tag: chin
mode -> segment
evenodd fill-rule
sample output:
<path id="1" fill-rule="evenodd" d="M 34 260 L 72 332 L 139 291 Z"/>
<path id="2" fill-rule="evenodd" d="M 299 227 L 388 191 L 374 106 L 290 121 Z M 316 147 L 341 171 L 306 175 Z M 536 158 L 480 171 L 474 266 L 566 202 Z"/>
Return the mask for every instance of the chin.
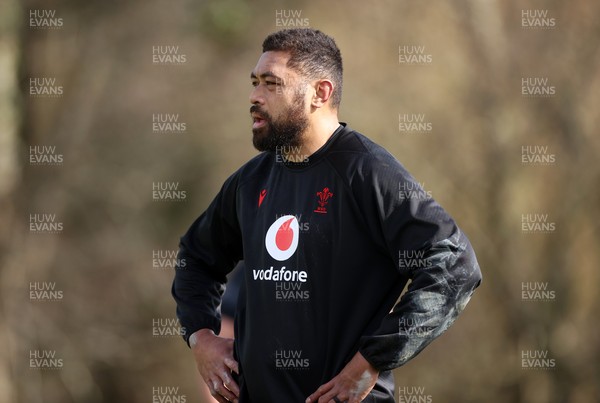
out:
<path id="1" fill-rule="evenodd" d="M 263 144 L 265 135 L 261 131 L 260 129 L 254 129 L 252 130 L 253 134 L 253 139 L 252 137 L 253 146 L 259 151 L 266 151 Z"/>

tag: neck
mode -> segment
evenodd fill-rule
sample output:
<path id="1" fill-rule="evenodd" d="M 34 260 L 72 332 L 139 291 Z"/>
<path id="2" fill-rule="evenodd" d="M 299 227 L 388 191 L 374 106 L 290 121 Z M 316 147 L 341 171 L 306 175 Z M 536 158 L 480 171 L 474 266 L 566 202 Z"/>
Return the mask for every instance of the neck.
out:
<path id="1" fill-rule="evenodd" d="M 332 116 L 326 119 L 320 119 L 316 122 L 312 122 L 304 134 L 300 150 L 301 154 L 304 155 L 309 156 L 313 154 L 323 146 L 329 139 L 334 132 L 339 126 L 337 116 Z"/>

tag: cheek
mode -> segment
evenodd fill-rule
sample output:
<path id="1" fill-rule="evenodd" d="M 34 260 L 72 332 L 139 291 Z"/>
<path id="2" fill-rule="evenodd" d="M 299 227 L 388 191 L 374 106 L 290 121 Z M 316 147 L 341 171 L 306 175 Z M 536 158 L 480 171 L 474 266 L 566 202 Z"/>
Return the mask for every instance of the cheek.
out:
<path id="1" fill-rule="evenodd" d="M 295 102 L 296 104 L 301 103 L 302 103 L 302 109 L 307 112 L 310 112 L 311 108 L 311 103 L 313 94 L 310 93 L 310 91 L 306 91 L 305 93 L 296 97 Z"/>
<path id="2" fill-rule="evenodd" d="M 307 95 L 304 99 L 304 109 L 305 109 L 307 113 L 311 112 L 313 107 L 312 106 L 311 104 L 312 98 L 310 95 Z"/>
<path id="3" fill-rule="evenodd" d="M 284 96 L 279 95 L 278 97 L 273 97 L 267 104 L 268 110 L 271 117 L 275 120 L 282 118 L 288 113 L 290 108 L 290 104 L 288 100 L 283 97 Z"/>

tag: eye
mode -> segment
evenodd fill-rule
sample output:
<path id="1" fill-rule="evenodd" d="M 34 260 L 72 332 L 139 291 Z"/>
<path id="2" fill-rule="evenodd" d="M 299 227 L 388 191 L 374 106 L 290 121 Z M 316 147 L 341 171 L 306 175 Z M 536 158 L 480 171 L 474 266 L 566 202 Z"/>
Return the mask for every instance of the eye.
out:
<path id="1" fill-rule="evenodd" d="M 266 81 L 266 85 L 279 85 L 279 83 L 274 81 Z"/>
<path id="2" fill-rule="evenodd" d="M 252 87 L 256 87 L 258 84 L 258 82 L 256 81 L 252 81 L 251 83 Z"/>

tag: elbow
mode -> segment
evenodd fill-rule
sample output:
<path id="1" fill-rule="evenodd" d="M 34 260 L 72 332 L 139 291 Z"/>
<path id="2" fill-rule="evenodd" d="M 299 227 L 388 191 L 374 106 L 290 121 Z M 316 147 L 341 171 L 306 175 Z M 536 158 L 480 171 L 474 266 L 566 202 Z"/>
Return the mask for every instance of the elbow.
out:
<path id="1" fill-rule="evenodd" d="M 479 287 L 482 281 L 482 273 L 478 262 L 473 249 L 469 244 L 467 260 L 468 273 L 469 271 L 468 281 L 472 286 L 473 290 L 478 287 Z"/>
<path id="2" fill-rule="evenodd" d="M 461 267 L 463 268 L 462 271 L 463 283 L 466 287 L 471 290 L 475 290 L 481 283 L 482 279 L 482 275 L 481 270 L 479 265 L 474 251 L 470 243 L 468 243 L 466 248 L 463 254 Z"/>
<path id="3" fill-rule="evenodd" d="M 462 269 L 460 270 L 463 284 L 469 289 L 472 290 L 476 289 L 482 283 L 482 273 L 473 248 L 470 242 L 463 233 L 462 235 L 463 239 L 463 251 L 462 251 L 459 264 Z"/>

